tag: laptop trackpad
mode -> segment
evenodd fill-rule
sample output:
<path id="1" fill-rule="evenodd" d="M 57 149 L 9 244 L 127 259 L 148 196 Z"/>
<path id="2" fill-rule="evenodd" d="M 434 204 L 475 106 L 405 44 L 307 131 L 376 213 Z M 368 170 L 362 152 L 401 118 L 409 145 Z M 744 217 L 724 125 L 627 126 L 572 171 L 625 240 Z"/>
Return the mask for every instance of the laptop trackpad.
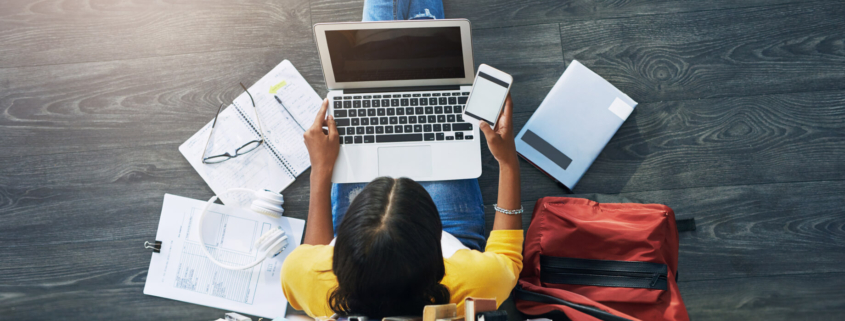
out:
<path id="1" fill-rule="evenodd" d="M 378 148 L 378 167 L 379 176 L 402 177 L 408 177 L 415 178 L 432 176 L 432 159 L 430 146 L 408 146 L 406 147 L 384 147 Z"/>

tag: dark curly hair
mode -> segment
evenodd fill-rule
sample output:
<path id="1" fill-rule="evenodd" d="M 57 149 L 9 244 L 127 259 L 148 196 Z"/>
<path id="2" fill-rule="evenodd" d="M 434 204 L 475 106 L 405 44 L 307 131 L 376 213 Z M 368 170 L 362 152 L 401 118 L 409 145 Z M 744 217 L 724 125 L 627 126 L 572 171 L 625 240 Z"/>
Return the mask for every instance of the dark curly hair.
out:
<path id="1" fill-rule="evenodd" d="M 368 184 L 354 199 L 337 229 L 337 240 L 334 248 L 332 269 L 338 279 L 338 287 L 329 295 L 329 303 L 332 310 L 342 315 L 363 315 L 373 319 L 380 319 L 385 316 L 420 315 L 425 305 L 448 303 L 450 298 L 449 290 L 440 283 L 445 274 L 445 269 L 440 242 L 442 230 L 442 225 L 436 206 L 427 191 L 419 184 L 411 179 L 380 177 Z"/>

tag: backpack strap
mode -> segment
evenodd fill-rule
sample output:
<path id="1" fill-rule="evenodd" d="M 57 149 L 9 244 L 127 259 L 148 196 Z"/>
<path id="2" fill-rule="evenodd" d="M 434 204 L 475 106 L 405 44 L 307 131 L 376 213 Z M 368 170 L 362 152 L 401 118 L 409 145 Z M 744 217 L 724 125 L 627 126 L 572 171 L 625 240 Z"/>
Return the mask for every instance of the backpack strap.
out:
<path id="1" fill-rule="evenodd" d="M 515 299 L 550 304 L 563 305 L 583 313 L 604 321 L 632 321 L 632 320 L 614 315 L 603 310 L 593 307 L 574 303 L 559 298 L 526 290 L 519 285 L 514 288 Z"/>
<path id="2" fill-rule="evenodd" d="M 693 218 L 686 218 L 688 219 L 683 219 L 677 220 L 676 218 L 676 225 L 678 232 L 680 232 L 695 231 L 696 229 L 695 219 Z"/>

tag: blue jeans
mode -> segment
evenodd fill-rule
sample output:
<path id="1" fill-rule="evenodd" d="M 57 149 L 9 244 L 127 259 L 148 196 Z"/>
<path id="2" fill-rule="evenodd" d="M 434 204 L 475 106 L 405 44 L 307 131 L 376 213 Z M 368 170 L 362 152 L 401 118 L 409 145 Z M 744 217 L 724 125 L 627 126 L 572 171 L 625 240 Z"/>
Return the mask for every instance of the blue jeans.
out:
<path id="1" fill-rule="evenodd" d="M 428 19 L 444 19 L 444 14 L 442 0 L 365 0 L 363 11 L 363 21 L 405 20 Z"/>

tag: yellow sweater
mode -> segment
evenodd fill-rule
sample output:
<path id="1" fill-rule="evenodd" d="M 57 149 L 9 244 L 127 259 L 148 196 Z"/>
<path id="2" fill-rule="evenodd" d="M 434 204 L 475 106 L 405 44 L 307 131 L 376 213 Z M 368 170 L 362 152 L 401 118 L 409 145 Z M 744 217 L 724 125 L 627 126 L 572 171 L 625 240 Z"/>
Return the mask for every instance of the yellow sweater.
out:
<path id="1" fill-rule="evenodd" d="M 499 306 L 506 299 L 516 284 L 523 265 L 522 258 L 523 230 L 497 230 L 492 231 L 488 239 L 485 252 L 465 249 L 458 250 L 451 257 L 444 259 L 445 273 L 442 284 L 448 288 L 451 296 L 450 302 L 457 304 L 459 315 L 463 315 L 464 311 L 463 302 L 466 297 L 496 298 Z M 303 310 L 311 317 L 334 315 L 328 304 L 328 295 L 338 285 L 336 277 L 332 271 L 333 246 L 323 245 L 301 245 L 284 260 L 281 272 L 281 278 L 283 291 L 291 306 L 299 310 Z"/>

